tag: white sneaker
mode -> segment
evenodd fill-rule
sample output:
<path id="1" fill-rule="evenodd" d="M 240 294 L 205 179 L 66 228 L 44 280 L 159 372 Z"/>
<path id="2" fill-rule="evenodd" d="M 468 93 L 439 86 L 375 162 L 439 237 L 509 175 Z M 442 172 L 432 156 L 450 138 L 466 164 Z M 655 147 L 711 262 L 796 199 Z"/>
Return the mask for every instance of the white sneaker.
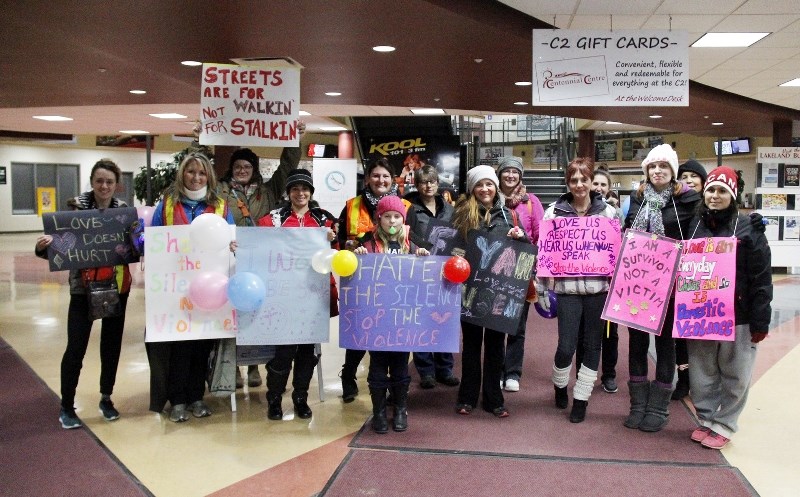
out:
<path id="1" fill-rule="evenodd" d="M 504 390 L 508 392 L 518 392 L 520 388 L 519 383 L 519 381 L 515 379 L 506 379 L 505 383 L 505 387 Z"/>

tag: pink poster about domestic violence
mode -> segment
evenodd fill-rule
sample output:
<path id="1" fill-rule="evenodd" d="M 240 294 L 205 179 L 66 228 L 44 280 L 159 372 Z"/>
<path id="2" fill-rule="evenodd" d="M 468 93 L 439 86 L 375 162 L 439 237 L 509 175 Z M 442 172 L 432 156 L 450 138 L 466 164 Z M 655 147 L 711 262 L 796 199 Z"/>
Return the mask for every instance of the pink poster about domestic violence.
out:
<path id="1" fill-rule="evenodd" d="M 708 340 L 733 341 L 735 337 L 734 301 L 736 265 L 736 238 L 724 237 L 686 240 L 677 275 L 675 302 L 675 320 L 673 330 L 673 337 Z"/>
<path id="2" fill-rule="evenodd" d="M 681 242 L 668 238 L 649 233 L 627 230 L 623 238 L 623 243 L 603 312 L 602 318 L 643 331 L 659 335 L 664 321 L 671 294 L 681 252 Z"/>
<path id="3" fill-rule="evenodd" d="M 538 245 L 537 275 L 541 277 L 610 276 L 614 270 L 621 243 L 620 228 L 618 219 L 592 216 L 588 217 L 562 217 L 541 221 Z"/>

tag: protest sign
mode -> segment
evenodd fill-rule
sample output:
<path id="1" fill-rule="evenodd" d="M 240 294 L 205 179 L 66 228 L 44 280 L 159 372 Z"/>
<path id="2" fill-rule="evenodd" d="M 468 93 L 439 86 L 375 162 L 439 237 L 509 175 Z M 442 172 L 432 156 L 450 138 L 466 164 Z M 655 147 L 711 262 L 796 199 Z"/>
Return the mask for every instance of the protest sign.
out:
<path id="1" fill-rule="evenodd" d="M 452 224 L 435 218 L 429 218 L 428 225 L 425 236 L 425 240 L 431 243 L 432 247 L 429 251 L 431 255 L 464 255 L 464 240 Z"/>
<path id="2" fill-rule="evenodd" d="M 535 262 L 534 248 L 529 241 L 516 241 L 508 238 L 506 229 L 488 233 L 473 230 L 468 234 L 466 256 L 472 270 L 469 278 L 464 284 L 461 314 L 464 321 L 512 335 L 516 334 L 523 307 L 525 303 L 530 280 L 533 274 Z"/>
<path id="3" fill-rule="evenodd" d="M 228 301 L 216 310 L 206 310 L 196 306 L 189 296 L 191 281 L 202 273 L 213 273 L 228 276 L 233 255 L 226 249 L 217 252 L 197 251 L 193 249 L 190 236 L 191 225 L 146 227 L 145 250 L 147 261 L 145 268 L 145 280 L 146 342 L 156 342 L 224 338 L 232 338 L 237 332 L 237 314 Z"/>
<path id="4" fill-rule="evenodd" d="M 680 257 L 681 242 L 654 234 L 631 230 L 627 230 L 624 235 L 622 248 L 617 263 L 601 318 L 660 336 L 670 298 Z"/>
<path id="5" fill-rule="evenodd" d="M 539 225 L 538 257 L 536 275 L 542 277 L 599 276 L 610 276 L 613 272 L 621 244 L 621 240 L 619 220 L 595 216 L 587 217 L 561 217 L 541 221 Z"/>
<path id="6" fill-rule="evenodd" d="M 266 288 L 266 298 L 263 305 L 254 312 L 237 312 L 238 324 L 237 345 L 278 345 L 328 342 L 330 323 L 330 275 L 315 272 L 310 264 L 313 254 L 322 249 L 330 249 L 330 244 L 327 240 L 327 228 L 287 228 L 237 227 L 236 272 L 250 272 L 256 274 L 264 281 Z"/>
<path id="7" fill-rule="evenodd" d="M 393 351 L 458 352 L 460 336 L 459 310 L 461 301 L 461 286 L 442 279 L 442 266 L 449 258 L 441 256 L 431 256 L 419 257 L 411 255 L 379 254 L 358 255 L 358 267 L 352 276 L 341 278 L 340 292 L 339 343 L 341 348 L 364 350 Z"/>
<path id="8" fill-rule="evenodd" d="M 47 251 L 51 271 L 91 268 L 134 263 L 139 261 L 139 255 L 133 251 L 130 236 L 131 225 L 138 219 L 137 210 L 132 207 L 98 210 L 63 211 L 42 214 L 44 233 L 53 236 L 53 241 Z"/>
<path id="9" fill-rule="evenodd" d="M 735 287 L 737 239 L 733 237 L 711 237 L 703 239 L 685 240 L 677 276 L 675 299 L 675 319 L 672 337 L 693 339 L 731 341 L 735 340 Z"/>
<path id="10" fill-rule="evenodd" d="M 199 142 L 204 145 L 256 146 L 277 147 L 299 147 L 299 137 L 297 130 L 300 107 L 300 69 L 291 67 L 245 66 L 225 64 L 203 64 L 201 90 L 201 131 Z"/>

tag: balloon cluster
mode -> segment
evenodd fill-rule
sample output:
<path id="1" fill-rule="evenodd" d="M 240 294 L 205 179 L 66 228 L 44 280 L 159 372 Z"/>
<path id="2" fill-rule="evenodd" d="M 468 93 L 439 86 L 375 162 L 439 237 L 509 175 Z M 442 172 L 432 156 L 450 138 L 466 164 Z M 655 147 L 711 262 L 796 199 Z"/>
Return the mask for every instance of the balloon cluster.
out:
<path id="1" fill-rule="evenodd" d="M 193 248 L 200 251 L 217 252 L 227 248 L 232 240 L 231 232 L 231 228 L 225 219 L 218 215 L 213 213 L 204 213 L 197 217 L 191 222 L 189 235 Z"/>
<path id="2" fill-rule="evenodd" d="M 323 274 L 327 274 L 332 271 L 339 276 L 346 277 L 354 274 L 358 266 L 358 261 L 356 255 L 352 252 L 348 250 L 322 249 L 313 254 L 311 261 L 312 268 L 317 272 Z"/>
<path id="3" fill-rule="evenodd" d="M 199 272 L 189 285 L 189 296 L 193 303 L 203 310 L 217 310 L 229 301 L 234 308 L 243 312 L 252 312 L 258 310 L 264 303 L 266 296 L 266 286 L 264 282 L 258 275 L 248 272 L 237 273 L 229 278 L 222 273 L 211 271 Z"/>

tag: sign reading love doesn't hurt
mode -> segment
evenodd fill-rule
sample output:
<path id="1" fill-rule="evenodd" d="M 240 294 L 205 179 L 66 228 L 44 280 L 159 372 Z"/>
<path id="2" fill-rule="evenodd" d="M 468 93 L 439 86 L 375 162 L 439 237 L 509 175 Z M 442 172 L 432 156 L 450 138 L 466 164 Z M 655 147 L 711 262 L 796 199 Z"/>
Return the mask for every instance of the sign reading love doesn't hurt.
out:
<path id="1" fill-rule="evenodd" d="M 42 214 L 44 233 L 52 236 L 53 241 L 48 248 L 48 257 L 51 271 L 91 268 L 134 263 L 139 261 L 139 255 L 133 251 L 130 239 L 131 226 L 138 218 L 136 209 L 131 207 L 113 209 L 68 211 Z"/>
<path id="2" fill-rule="evenodd" d="M 339 343 L 341 348 L 378 351 L 404 351 L 459 352 L 460 322 L 461 286 L 442 279 L 442 267 L 448 258 L 441 256 L 420 257 L 408 255 L 380 254 L 365 254 L 358 257 L 358 267 L 352 276 L 341 278 L 340 292 Z"/>

